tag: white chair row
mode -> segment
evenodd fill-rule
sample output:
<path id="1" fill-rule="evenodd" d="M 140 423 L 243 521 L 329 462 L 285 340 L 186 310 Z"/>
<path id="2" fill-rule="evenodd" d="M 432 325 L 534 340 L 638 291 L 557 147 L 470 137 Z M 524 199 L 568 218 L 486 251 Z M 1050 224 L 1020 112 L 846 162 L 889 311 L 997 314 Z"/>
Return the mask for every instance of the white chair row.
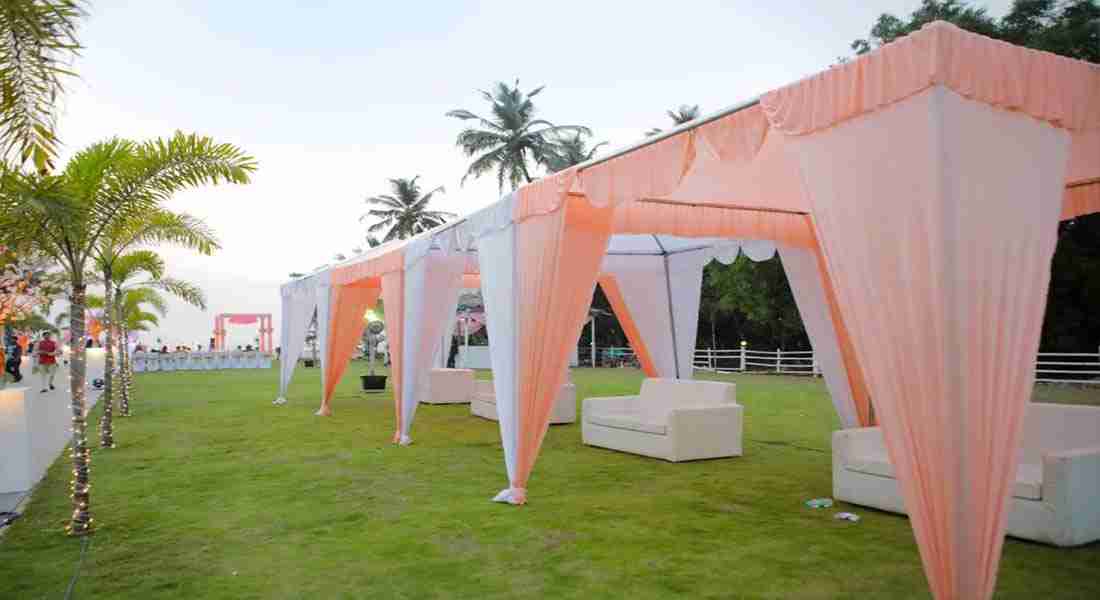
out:
<path id="1" fill-rule="evenodd" d="M 170 353 L 138 352 L 132 353 L 131 360 L 133 371 L 139 372 L 240 369 L 269 369 L 272 365 L 273 356 L 269 353 L 264 353 L 253 351 L 231 351 L 229 352 L 174 352 Z"/>

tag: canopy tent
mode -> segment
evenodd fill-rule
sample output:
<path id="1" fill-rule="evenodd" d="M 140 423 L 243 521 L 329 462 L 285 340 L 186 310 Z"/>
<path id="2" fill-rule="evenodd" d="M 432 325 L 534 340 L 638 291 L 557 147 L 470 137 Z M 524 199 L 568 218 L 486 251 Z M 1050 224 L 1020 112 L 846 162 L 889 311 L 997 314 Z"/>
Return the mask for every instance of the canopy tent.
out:
<path id="1" fill-rule="evenodd" d="M 548 416 L 598 279 L 611 276 L 654 373 L 683 372 L 684 321 L 671 277 L 690 277 L 701 249 L 638 251 L 650 242 L 640 237 L 634 250 L 608 255 L 624 233 L 702 239 L 771 241 L 779 248 L 811 339 L 835 366 L 825 377 L 836 402 L 839 389 L 850 398 L 848 420 L 867 424 L 873 403 L 905 499 L 931 589 L 937 598 L 987 598 L 992 594 L 1003 538 L 1009 485 L 1015 472 L 1021 416 L 1030 396 L 1058 220 L 1100 210 L 1100 67 L 998 42 L 938 22 L 848 63 L 627 149 L 530 184 L 486 209 L 422 237 L 417 242 L 451 230 L 459 250 L 475 250 L 492 338 L 491 356 L 509 486 L 497 498 L 521 505 L 547 426 Z M 430 318 L 428 304 L 451 302 L 429 296 L 411 313 L 403 247 L 369 258 L 351 279 L 332 270 L 332 284 L 353 287 L 381 274 L 394 366 L 399 440 L 413 417 L 401 398 L 414 387 L 400 369 L 420 360 L 400 350 L 411 320 Z M 337 352 L 326 368 L 325 403 L 341 369 Z M 352 316 L 334 290 L 331 311 Z M 637 257 L 645 267 L 627 268 L 624 257 Z M 455 249 L 443 243 L 438 250 L 444 261 Z M 329 337 L 341 336 L 334 316 Z M 643 292 L 657 301 L 638 303 Z M 624 287 L 633 272 L 645 274 Z"/>

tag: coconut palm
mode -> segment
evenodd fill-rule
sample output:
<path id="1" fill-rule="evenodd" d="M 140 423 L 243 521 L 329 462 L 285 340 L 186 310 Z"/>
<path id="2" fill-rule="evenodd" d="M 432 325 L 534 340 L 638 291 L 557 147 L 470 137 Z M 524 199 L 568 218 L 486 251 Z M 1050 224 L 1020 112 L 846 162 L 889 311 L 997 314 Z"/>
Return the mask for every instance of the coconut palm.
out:
<path id="1" fill-rule="evenodd" d="M 140 143 L 116 138 L 94 144 L 76 153 L 59 175 L 5 173 L 4 185 L 0 185 L 0 233 L 32 243 L 37 250 L 54 260 L 65 274 L 70 294 L 70 330 L 75 342 L 70 364 L 72 409 L 73 511 L 68 530 L 74 536 L 91 532 L 89 481 L 90 471 L 85 418 L 85 357 L 83 339 L 88 272 L 93 266 L 102 240 L 115 226 L 156 210 L 177 192 L 206 184 L 247 183 L 256 162 L 233 145 L 216 143 L 210 138 L 178 133 L 172 137 Z"/>
<path id="2" fill-rule="evenodd" d="M 684 104 L 676 109 L 666 111 L 667 116 L 672 120 L 675 126 L 681 125 L 696 119 L 700 116 L 700 109 L 699 105 L 688 105 Z M 652 136 L 661 133 L 663 129 L 657 128 L 653 128 L 646 132 L 646 136 Z"/>
<path id="3" fill-rule="evenodd" d="M 393 193 L 369 197 L 365 201 L 366 205 L 381 207 L 371 209 L 360 218 L 361 222 L 370 218 L 377 221 L 368 228 L 368 243 L 378 231 L 387 230 L 381 241 L 386 242 L 396 239 L 403 239 L 438 226 L 457 216 L 448 212 L 429 210 L 428 206 L 435 194 L 444 192 L 442 185 L 424 194 L 418 183 L 419 175 L 409 179 L 400 178 L 388 179 Z"/>
<path id="4" fill-rule="evenodd" d="M 54 102 L 63 91 L 62 79 L 72 74 L 67 65 L 81 48 L 76 36 L 77 25 L 85 13 L 80 0 L 4 0 L 0 5 L 0 131 L 0 154 L 6 160 L 19 166 L 29 161 L 40 172 L 52 169 L 58 146 L 55 130 Z"/>
<path id="5" fill-rule="evenodd" d="M 600 147 L 607 145 L 607 142 L 600 142 L 588 149 L 586 139 L 579 132 L 559 139 L 553 154 L 545 160 L 547 171 L 554 173 L 591 160 Z"/>
<path id="6" fill-rule="evenodd" d="M 478 128 L 469 127 L 458 134 L 456 143 L 468 157 L 475 157 L 462 181 L 471 176 L 477 178 L 496 169 L 499 190 L 503 191 L 505 179 L 515 189 L 523 183 L 533 181 L 527 160 L 537 165 L 546 163 L 554 154 L 559 137 L 573 133 L 591 135 L 589 128 L 572 125 L 556 126 L 546 120 L 535 118 L 536 110 L 532 99 L 545 88 L 540 87 L 528 92 L 520 90 L 518 80 L 511 86 L 499 81 L 490 91 L 481 91 L 482 96 L 491 104 L 491 117 L 486 118 L 464 109 L 452 110 L 445 114 L 466 121 L 476 121 Z"/>
<path id="7" fill-rule="evenodd" d="M 158 208 L 147 213 L 139 214 L 133 219 L 116 222 L 102 238 L 95 252 L 96 275 L 104 285 L 105 367 L 104 386 L 101 398 L 103 410 L 100 422 L 100 447 L 114 448 L 113 429 L 113 411 L 115 395 L 113 372 L 115 367 L 114 336 L 116 329 L 113 322 L 115 314 L 114 305 L 116 285 L 123 285 L 132 274 L 144 272 L 158 280 L 163 271 L 163 262 L 152 252 L 127 253 L 135 247 L 167 243 L 191 249 L 207 256 L 220 247 L 215 236 L 203 221 L 194 217 Z M 155 268 L 154 260 L 160 263 L 160 271 L 154 274 L 150 269 Z"/>

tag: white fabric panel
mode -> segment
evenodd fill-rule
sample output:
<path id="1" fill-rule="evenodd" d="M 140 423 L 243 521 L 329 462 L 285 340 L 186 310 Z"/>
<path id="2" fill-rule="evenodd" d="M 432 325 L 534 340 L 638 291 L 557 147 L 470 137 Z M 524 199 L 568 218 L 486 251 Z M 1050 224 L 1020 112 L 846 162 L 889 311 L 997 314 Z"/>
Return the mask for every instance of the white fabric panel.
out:
<path id="1" fill-rule="evenodd" d="M 508 204 L 506 224 L 500 210 L 486 216 L 479 212 L 486 220 L 476 229 L 481 283 L 487 323 L 492 335 L 490 349 L 494 388 L 507 473 L 510 482 L 514 481 L 517 456 L 518 434 L 517 386 L 519 313 L 514 293 L 516 232 L 510 222 L 512 201 L 499 203 Z"/>
<path id="2" fill-rule="evenodd" d="M 439 339 L 448 319 L 447 310 L 453 314 L 461 285 L 466 256 L 454 250 L 449 240 L 439 240 L 440 248 L 431 250 L 410 264 L 406 260 L 404 331 L 403 357 L 404 361 L 402 398 L 403 412 L 401 442 L 408 443 L 411 427 L 439 346 Z M 453 234 L 444 237 L 454 238 Z"/>
<path id="3" fill-rule="evenodd" d="M 331 285 L 329 274 L 325 272 L 318 275 L 318 280 L 316 285 L 317 317 L 317 338 L 321 376 L 321 396 L 323 399 L 326 381 L 327 365 L 327 355 L 329 336 L 331 305 Z"/>
<path id="4" fill-rule="evenodd" d="M 652 358 L 658 377 L 677 378 L 677 365 L 668 288 L 665 272 L 665 261 L 663 256 L 641 255 L 615 255 L 605 257 L 601 268 L 603 272 L 614 276 L 627 307 Z"/>
<path id="5" fill-rule="evenodd" d="M 741 242 L 741 252 L 755 262 L 761 262 L 770 259 L 776 255 L 776 246 L 773 241 L 765 240 L 745 240 Z"/>
<path id="6" fill-rule="evenodd" d="M 693 363 L 699 319 L 699 311 L 701 299 L 701 287 L 704 266 L 712 256 L 707 249 L 697 251 L 677 253 L 667 256 L 668 266 L 669 288 L 671 292 L 672 311 L 680 379 L 693 379 Z"/>
<path id="7" fill-rule="evenodd" d="M 706 249 L 663 256 L 633 255 L 610 255 L 605 257 L 601 270 L 615 277 L 627 307 L 652 358 L 659 377 L 689 379 L 693 377 L 692 362 L 697 331 L 703 266 L 712 256 Z"/>
<path id="8" fill-rule="evenodd" d="M 280 335 L 280 343 L 281 349 L 279 398 L 285 400 L 288 386 L 298 361 L 304 348 L 310 322 L 317 308 L 317 291 L 316 280 L 313 276 L 286 284 L 281 288 L 282 304 Z"/>
<path id="9" fill-rule="evenodd" d="M 815 254 L 809 249 L 780 247 L 779 252 L 791 289 L 817 361 L 844 429 L 859 427 L 858 419 L 845 367 L 840 352 L 837 333 L 831 316 Z"/>

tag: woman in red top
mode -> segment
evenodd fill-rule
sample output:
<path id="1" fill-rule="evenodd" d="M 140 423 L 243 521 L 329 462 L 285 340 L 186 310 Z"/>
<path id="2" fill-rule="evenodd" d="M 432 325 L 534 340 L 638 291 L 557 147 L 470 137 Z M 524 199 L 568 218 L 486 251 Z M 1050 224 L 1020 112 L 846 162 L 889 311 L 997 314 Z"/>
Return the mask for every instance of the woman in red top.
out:
<path id="1" fill-rule="evenodd" d="M 54 379 L 57 369 L 56 358 L 60 353 L 55 342 L 51 338 L 50 332 L 44 332 L 42 340 L 36 346 L 36 353 L 38 360 L 39 371 L 42 378 L 42 388 L 41 393 L 45 393 L 50 390 L 55 390 Z"/>

